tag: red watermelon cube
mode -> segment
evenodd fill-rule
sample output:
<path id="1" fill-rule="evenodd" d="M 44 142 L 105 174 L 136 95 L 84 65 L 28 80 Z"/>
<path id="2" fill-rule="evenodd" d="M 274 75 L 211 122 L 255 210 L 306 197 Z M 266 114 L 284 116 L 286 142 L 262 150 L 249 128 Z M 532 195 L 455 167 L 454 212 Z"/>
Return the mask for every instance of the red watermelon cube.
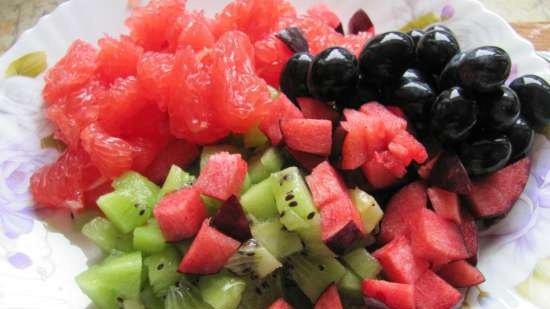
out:
<path id="1" fill-rule="evenodd" d="M 457 288 L 464 288 L 474 286 L 483 283 L 485 279 L 482 273 L 478 269 L 467 262 L 463 260 L 452 262 L 444 266 L 438 270 L 437 274 L 446 281 L 453 286 Z"/>
<path id="2" fill-rule="evenodd" d="M 306 97 L 302 97 L 297 99 L 298 104 L 305 118 L 310 119 L 321 119 L 333 121 L 337 121 L 340 117 L 339 113 L 325 103 L 315 99 Z"/>
<path id="3" fill-rule="evenodd" d="M 240 154 L 230 154 L 226 152 L 222 152 L 211 156 L 201 172 L 197 181 L 196 186 L 202 194 L 221 200 L 227 200 L 230 196 L 234 195 L 238 196 L 247 173 L 247 163 L 242 159 Z"/>
<path id="4" fill-rule="evenodd" d="M 427 160 L 428 156 L 427 152 L 423 145 L 418 141 L 407 131 L 403 130 L 396 135 L 389 144 L 388 147 L 389 151 L 395 156 L 401 160 L 404 165 L 408 165 L 413 159 L 417 163 L 422 164 Z"/>
<path id="5" fill-rule="evenodd" d="M 160 184 L 164 181 L 172 165 L 176 165 L 184 168 L 195 160 L 200 154 L 197 146 L 186 142 L 182 140 L 174 140 L 167 145 L 156 157 L 147 169 L 145 176 L 155 183 Z"/>
<path id="6" fill-rule="evenodd" d="M 395 283 L 382 280 L 376 280 L 366 279 L 363 282 L 362 290 L 365 297 L 374 299 L 382 303 L 392 309 L 415 309 L 415 290 L 413 286 L 409 284 Z"/>
<path id="7" fill-rule="evenodd" d="M 526 185 L 528 179 L 530 162 L 529 158 L 526 158 L 504 168 L 485 178 L 473 181 L 472 191 L 467 197 L 474 215 L 478 218 L 488 218 L 500 216 L 509 212 L 522 193 Z"/>
<path id="8" fill-rule="evenodd" d="M 395 136 L 403 131 L 407 129 L 407 121 L 391 112 L 383 105 L 377 102 L 371 102 L 361 106 L 360 111 L 369 117 L 375 119 L 379 120 L 382 124 L 384 128 L 386 137 L 386 143 L 389 143 Z"/>
<path id="9" fill-rule="evenodd" d="M 461 210 L 458 196 L 456 193 L 444 190 L 436 187 L 432 187 L 427 189 L 428 196 L 432 206 L 436 213 L 443 218 L 451 221 L 455 223 L 460 225 L 462 221 L 461 214 Z"/>
<path id="10" fill-rule="evenodd" d="M 336 285 L 332 284 L 327 288 L 319 298 L 316 303 L 314 307 L 314 309 L 343 309 L 343 308 L 338 291 Z"/>
<path id="11" fill-rule="evenodd" d="M 350 130 L 345 137 L 342 146 L 342 160 L 341 165 L 342 169 L 351 170 L 355 169 L 363 165 L 367 161 L 369 157 L 367 151 L 367 140 L 365 139 L 364 130 Z"/>
<path id="12" fill-rule="evenodd" d="M 219 272 L 224 266 L 229 259 L 239 248 L 240 242 L 220 232 L 210 225 L 209 219 L 205 219 L 196 237 L 193 241 L 189 249 L 181 261 L 178 271 L 184 273 L 203 275 L 211 274 Z"/>
<path id="13" fill-rule="evenodd" d="M 418 280 L 415 285 L 415 303 L 417 309 L 450 309 L 457 305 L 462 300 L 462 294 L 430 270 L 428 270 Z"/>
<path id="14" fill-rule="evenodd" d="M 324 161 L 313 169 L 310 175 L 306 176 L 306 180 L 313 197 L 314 202 L 317 208 L 321 209 L 327 204 L 339 199 L 349 199 L 346 186 L 343 180 L 336 170 L 326 161 Z"/>
<path id="15" fill-rule="evenodd" d="M 373 188 L 378 189 L 386 188 L 396 184 L 400 179 L 394 175 L 389 169 L 385 167 L 385 166 L 378 155 L 366 163 L 361 167 L 364 175 L 368 182 Z"/>
<path id="16" fill-rule="evenodd" d="M 273 145 L 278 145 L 282 141 L 283 137 L 280 126 L 280 121 L 288 119 L 300 119 L 304 117 L 301 111 L 282 93 L 278 97 L 272 104 L 272 112 L 268 115 L 264 119 L 259 126 L 260 130 L 268 137 Z"/>
<path id="17" fill-rule="evenodd" d="M 203 203 L 199 191 L 195 188 L 184 188 L 163 197 L 154 209 L 154 215 L 164 236 L 167 241 L 177 241 L 194 236 L 198 231 L 203 221 L 208 215 L 206 208 Z"/>
<path id="18" fill-rule="evenodd" d="M 354 242 L 363 238 L 365 234 L 365 229 L 358 211 L 349 197 L 350 196 L 346 196 L 325 205 L 320 211 L 321 221 L 321 232 L 323 241 L 336 253 L 342 253 L 351 246 Z"/>
<path id="19" fill-rule="evenodd" d="M 474 265 L 477 263 L 478 243 L 478 228 L 475 219 L 471 216 L 469 212 L 463 209 L 462 214 L 463 221 L 461 225 L 458 226 L 464 238 L 465 245 L 469 255 L 468 261 Z"/>
<path id="20" fill-rule="evenodd" d="M 425 259 L 436 264 L 444 264 L 456 260 L 468 258 L 469 254 L 465 246 L 464 239 L 457 225 L 442 218 L 432 211 L 424 208 L 409 214 L 409 232 L 411 239 L 411 244 L 415 255 Z"/>
<path id="21" fill-rule="evenodd" d="M 403 188 L 394 195 L 388 203 L 386 207 L 384 216 L 381 225 L 381 230 L 379 238 L 382 242 L 388 242 L 395 238 L 408 233 L 409 227 L 412 224 L 416 224 L 416 222 L 411 220 L 412 218 L 412 214 L 421 209 L 425 209 L 427 204 L 426 186 L 421 182 L 413 182 Z"/>
<path id="22" fill-rule="evenodd" d="M 383 247 L 374 252 L 373 255 L 380 263 L 387 278 L 394 282 L 413 284 L 429 267 L 428 262 L 419 258 L 414 255 L 408 239 L 404 236 L 397 237 Z"/>
<path id="23" fill-rule="evenodd" d="M 290 305 L 282 298 L 280 298 L 267 308 L 268 309 L 295 309 Z"/>
<path id="24" fill-rule="evenodd" d="M 292 119 L 281 121 L 281 128 L 285 142 L 290 149 L 318 155 L 325 156 L 330 155 L 332 144 L 332 122 L 328 120 L 308 119 Z"/>

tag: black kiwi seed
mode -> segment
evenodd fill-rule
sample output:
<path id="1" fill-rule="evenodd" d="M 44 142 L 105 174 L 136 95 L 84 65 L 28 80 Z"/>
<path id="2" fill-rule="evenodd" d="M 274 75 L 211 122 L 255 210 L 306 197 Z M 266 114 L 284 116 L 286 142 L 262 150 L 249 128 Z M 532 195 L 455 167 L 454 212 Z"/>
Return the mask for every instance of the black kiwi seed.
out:
<path id="1" fill-rule="evenodd" d="M 136 208 L 139 208 L 139 204 L 134 204 L 135 209 Z"/>
<path id="2" fill-rule="evenodd" d="M 308 214 L 307 219 L 310 220 L 314 218 L 315 214 L 315 212 L 312 212 Z"/>
<path id="3" fill-rule="evenodd" d="M 298 206 L 298 203 L 295 201 L 293 201 L 289 203 L 289 207 L 294 207 Z"/>
<path id="4" fill-rule="evenodd" d="M 157 270 L 159 270 L 159 271 L 163 269 L 164 268 L 164 264 L 162 263 L 157 266 Z"/>
<path id="5" fill-rule="evenodd" d="M 280 213 L 280 218 L 284 217 L 285 213 L 285 211 L 284 211 Z"/>
<path id="6" fill-rule="evenodd" d="M 325 269 L 326 268 L 322 265 L 318 265 L 320 271 L 324 271 Z"/>
<path id="7" fill-rule="evenodd" d="M 262 285 L 262 286 L 264 289 L 268 289 L 269 288 L 269 284 L 267 282 L 263 282 Z"/>
<path id="8" fill-rule="evenodd" d="M 254 252 L 251 252 L 247 253 L 247 256 L 253 256 L 256 254 Z"/>
<path id="9" fill-rule="evenodd" d="M 124 299 L 120 297 L 118 297 L 116 298 L 117 302 L 122 303 L 124 302 Z"/>
<path id="10" fill-rule="evenodd" d="M 295 196 L 293 194 L 289 193 L 290 194 L 286 195 L 285 199 L 286 201 L 290 201 L 290 200 L 294 199 Z"/>
<path id="11" fill-rule="evenodd" d="M 258 295 L 261 295 L 262 294 L 262 290 L 261 292 L 260 288 L 256 287 L 256 289 L 255 290 Z"/>
<path id="12" fill-rule="evenodd" d="M 145 210 L 141 209 L 143 210 L 140 210 L 139 215 L 142 216 L 145 214 Z"/>

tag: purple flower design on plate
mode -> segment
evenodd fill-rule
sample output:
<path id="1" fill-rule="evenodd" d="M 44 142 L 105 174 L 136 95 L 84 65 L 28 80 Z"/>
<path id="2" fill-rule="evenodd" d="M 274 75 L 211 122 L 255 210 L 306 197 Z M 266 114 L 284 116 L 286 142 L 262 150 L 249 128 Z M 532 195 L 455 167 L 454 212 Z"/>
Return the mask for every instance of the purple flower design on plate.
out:
<path id="1" fill-rule="evenodd" d="M 441 15 L 441 19 L 442 21 L 446 21 L 450 19 L 454 16 L 455 12 L 454 8 L 452 5 L 448 4 L 442 8 Z"/>
<path id="2" fill-rule="evenodd" d="M 48 149 L 29 149 L 16 145 L 0 145 L 0 175 L 2 175 L 0 182 L 0 229 L 8 238 L 16 238 L 31 231 L 33 226 L 33 201 L 29 189 L 29 183 L 33 172 L 49 162 L 53 161 L 57 154 L 54 150 Z"/>
<path id="3" fill-rule="evenodd" d="M 32 261 L 30 257 L 24 253 L 18 252 L 8 257 L 8 262 L 13 266 L 18 269 L 23 269 L 27 268 L 32 265 Z"/>

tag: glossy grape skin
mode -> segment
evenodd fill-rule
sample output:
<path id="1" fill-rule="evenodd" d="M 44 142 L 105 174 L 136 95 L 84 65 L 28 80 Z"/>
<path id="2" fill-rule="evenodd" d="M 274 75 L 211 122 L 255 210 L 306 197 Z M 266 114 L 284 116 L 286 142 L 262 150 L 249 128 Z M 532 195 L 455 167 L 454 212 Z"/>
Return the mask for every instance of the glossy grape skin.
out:
<path id="1" fill-rule="evenodd" d="M 524 114 L 529 122 L 536 128 L 542 128 L 550 124 L 550 85 L 545 80 L 538 76 L 534 75 L 525 75 L 516 79 L 510 84 L 510 88 L 514 90 L 519 98 L 522 108 L 522 114 Z"/>
<path id="2" fill-rule="evenodd" d="M 377 85 L 384 85 L 388 83 L 397 81 L 407 69 L 414 60 L 414 41 L 410 36 L 404 33 L 394 31 L 380 34 L 371 39 L 365 46 L 359 57 L 360 69 L 367 83 Z"/>
<path id="3" fill-rule="evenodd" d="M 299 97 L 305 97 L 310 95 L 307 84 L 308 72 L 313 59 L 311 55 L 307 53 L 296 53 L 288 60 L 282 72 L 280 80 L 280 86 L 283 93 L 294 102 Z"/>
<path id="4" fill-rule="evenodd" d="M 440 91 L 459 85 L 458 70 L 458 66 L 466 55 L 466 52 L 460 52 L 453 56 L 444 68 L 439 77 L 438 84 Z"/>
<path id="5" fill-rule="evenodd" d="M 484 46 L 467 51 L 464 56 L 459 61 L 457 65 L 457 76 L 459 86 L 471 92 L 476 92 L 485 93 L 494 91 L 504 84 L 509 75 L 511 68 L 511 60 L 508 54 L 501 48 L 493 46 Z"/>
<path id="6" fill-rule="evenodd" d="M 512 153 L 512 145 L 509 139 L 504 135 L 484 138 L 462 143 L 460 147 L 459 156 L 466 169 L 471 176 L 480 176 L 489 174 L 495 172 L 505 166 L 508 162 Z"/>
<path id="7" fill-rule="evenodd" d="M 449 28 L 448 27 L 441 24 L 436 24 L 429 26 L 423 31 L 427 32 L 436 30 L 437 31 L 444 31 L 449 33 L 453 35 L 454 37 L 454 32 Z"/>
<path id="8" fill-rule="evenodd" d="M 484 117 L 485 125 L 492 130 L 501 131 L 505 130 L 514 124 L 520 115 L 521 109 L 521 105 L 519 99 L 513 90 L 506 86 L 502 86 L 496 93 L 486 96 L 482 96 L 478 99 L 478 103 L 484 111 Z"/>
<path id="9" fill-rule="evenodd" d="M 453 56 L 457 54 L 460 50 L 459 44 L 455 37 L 449 32 L 438 30 L 434 30 L 425 33 L 423 37 L 419 40 L 416 49 L 417 64 L 425 71 L 437 75 L 439 75 Z"/>
<path id="10" fill-rule="evenodd" d="M 519 117 L 511 127 L 505 132 L 509 139 L 511 143 L 512 147 L 512 152 L 510 160 L 513 161 L 520 159 L 527 155 L 533 146 L 535 136 L 535 132 L 527 121 L 523 117 Z"/>
<path id="11" fill-rule="evenodd" d="M 451 143 L 462 140 L 467 137 L 477 121 L 477 106 L 476 102 L 466 97 L 464 90 L 458 87 L 453 87 L 441 93 L 431 107 L 430 116 L 430 123 L 433 134 L 444 143 L 450 142 Z"/>
<path id="12" fill-rule="evenodd" d="M 308 73 L 308 88 L 313 97 L 325 101 L 334 101 L 347 96 L 356 88 L 359 76 L 358 60 L 351 52 L 344 48 L 340 47 L 330 47 L 320 52 L 313 60 Z"/>
<path id="13" fill-rule="evenodd" d="M 406 33 L 413 39 L 414 43 L 414 45 L 417 46 L 418 42 L 422 37 L 425 33 L 425 31 L 417 29 L 414 29 Z"/>
<path id="14" fill-rule="evenodd" d="M 432 86 L 420 75 L 415 75 L 416 71 L 408 70 L 396 85 L 392 87 L 388 102 L 398 106 L 404 111 L 408 119 L 414 122 L 423 121 L 426 119 L 432 104 L 435 100 L 437 95 Z"/>

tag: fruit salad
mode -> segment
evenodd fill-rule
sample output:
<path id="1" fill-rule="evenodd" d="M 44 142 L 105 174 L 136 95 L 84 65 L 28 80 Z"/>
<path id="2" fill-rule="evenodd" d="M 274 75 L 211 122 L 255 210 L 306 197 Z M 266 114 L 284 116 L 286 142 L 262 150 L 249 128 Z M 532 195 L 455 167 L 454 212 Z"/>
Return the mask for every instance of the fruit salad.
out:
<path id="1" fill-rule="evenodd" d="M 486 281 L 476 266 L 478 253 L 478 226 L 488 226 L 509 212 L 523 191 L 529 175 L 529 155 L 537 131 L 550 124 L 550 85 L 540 77 L 526 74 L 507 84 L 512 61 L 504 49 L 489 45 L 463 51 L 452 30 L 440 24 L 404 32 L 377 33 L 366 11 L 358 10 L 346 26 L 329 7 L 319 4 L 300 14 L 288 0 L 234 0 L 212 17 L 187 8 L 184 0 L 151 0 L 146 6 L 134 8 L 125 23 L 130 31 L 121 37 L 104 36 L 94 45 L 77 39 L 63 58 L 46 72 L 43 94 L 46 116 L 56 129 L 54 137 L 65 146 L 57 161 L 38 170 L 31 179 L 31 190 L 37 207 L 71 211 L 74 218 L 88 218 L 80 231 L 104 253 L 101 260 L 76 277 L 76 283 L 99 309 L 282 309 L 333 308 L 450 309 L 460 304 L 467 290 Z"/>

